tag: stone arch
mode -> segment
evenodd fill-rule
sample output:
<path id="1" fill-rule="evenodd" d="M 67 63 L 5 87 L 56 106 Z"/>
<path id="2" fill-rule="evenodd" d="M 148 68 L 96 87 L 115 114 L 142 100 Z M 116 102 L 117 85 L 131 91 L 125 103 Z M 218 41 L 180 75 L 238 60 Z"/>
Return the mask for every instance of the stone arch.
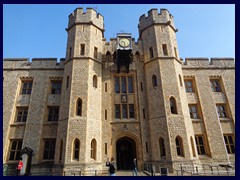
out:
<path id="1" fill-rule="evenodd" d="M 118 144 L 119 140 L 121 141 L 126 141 L 124 140 L 131 142 L 134 146 L 135 144 L 135 151 L 136 151 L 134 155 L 136 156 L 137 160 L 137 165 L 141 170 L 142 164 L 142 147 L 141 142 L 139 137 L 138 137 L 134 134 L 127 132 L 123 132 L 114 136 L 112 139 L 111 146 L 112 144 L 112 156 L 116 161 L 116 162 L 118 161 L 117 156 L 117 142 Z"/>

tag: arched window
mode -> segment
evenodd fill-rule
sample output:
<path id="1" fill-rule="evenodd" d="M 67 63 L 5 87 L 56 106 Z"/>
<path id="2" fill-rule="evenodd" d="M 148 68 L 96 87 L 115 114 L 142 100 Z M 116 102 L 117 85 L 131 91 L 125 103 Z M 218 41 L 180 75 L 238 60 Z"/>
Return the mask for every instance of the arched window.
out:
<path id="1" fill-rule="evenodd" d="M 79 160 L 80 145 L 80 141 L 77 139 L 76 138 L 74 142 L 73 155 L 73 159 L 78 160 Z"/>
<path id="2" fill-rule="evenodd" d="M 192 151 L 194 157 L 196 157 L 195 149 L 193 140 L 192 135 L 190 139 L 191 143 Z"/>
<path id="3" fill-rule="evenodd" d="M 160 157 L 162 157 L 166 156 L 165 149 L 164 139 L 161 137 L 159 139 L 159 145 L 160 153 Z"/>
<path id="4" fill-rule="evenodd" d="M 137 51 L 135 55 L 136 57 L 136 62 L 139 62 L 140 60 L 140 53 Z"/>
<path id="5" fill-rule="evenodd" d="M 180 85 L 182 88 L 182 79 L 180 74 L 179 73 L 179 79 Z"/>
<path id="6" fill-rule="evenodd" d="M 80 97 L 77 102 L 76 115 L 78 116 L 82 116 L 82 101 Z"/>
<path id="7" fill-rule="evenodd" d="M 69 86 L 69 76 L 67 76 L 66 86 L 66 90 Z"/>
<path id="8" fill-rule="evenodd" d="M 95 74 L 93 77 L 93 87 L 97 88 L 97 76 Z"/>
<path id="9" fill-rule="evenodd" d="M 95 139 L 92 139 L 91 144 L 91 158 L 95 160 L 96 160 L 96 155 L 97 147 L 97 143 Z"/>
<path id="10" fill-rule="evenodd" d="M 175 140 L 176 144 L 176 149 L 178 157 L 179 156 L 184 156 L 183 149 L 183 145 L 182 138 L 179 136 L 177 136 Z"/>
<path id="11" fill-rule="evenodd" d="M 173 114 L 177 114 L 177 110 L 176 101 L 174 97 L 171 97 L 170 99 L 170 103 L 171 113 Z"/>
<path id="12" fill-rule="evenodd" d="M 106 61 L 109 62 L 111 61 L 111 55 L 109 51 L 106 53 Z"/>
<path id="13" fill-rule="evenodd" d="M 153 87 L 156 87 L 157 85 L 157 79 L 156 75 L 153 75 L 152 77 L 152 81 Z"/>

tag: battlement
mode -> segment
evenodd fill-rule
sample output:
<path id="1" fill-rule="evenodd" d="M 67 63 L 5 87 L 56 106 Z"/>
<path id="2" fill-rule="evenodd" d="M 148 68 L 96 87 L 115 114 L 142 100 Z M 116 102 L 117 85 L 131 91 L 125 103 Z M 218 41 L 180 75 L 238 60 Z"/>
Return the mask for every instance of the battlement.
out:
<path id="1" fill-rule="evenodd" d="M 63 58 L 60 59 L 60 62 L 57 61 L 57 58 L 32 58 L 31 62 L 29 58 L 6 58 L 4 59 L 3 60 L 3 69 L 60 69 L 64 68 L 64 63 L 65 59 Z"/>
<path id="2" fill-rule="evenodd" d="M 76 8 L 73 13 L 72 12 L 69 16 L 68 28 L 75 24 L 76 23 L 92 23 L 101 29 L 104 29 L 104 18 L 101 14 L 96 12 L 94 9 L 90 8 L 86 8 L 86 12 L 84 12 L 83 8 Z"/>
<path id="3" fill-rule="evenodd" d="M 139 32 L 143 31 L 146 28 L 153 24 L 170 24 L 175 30 L 174 19 L 172 15 L 171 15 L 167 9 L 160 9 L 160 13 L 158 13 L 158 9 L 155 8 L 148 11 L 148 15 L 147 17 L 144 13 L 139 19 L 139 25 L 138 23 Z"/>
<path id="4" fill-rule="evenodd" d="M 182 66 L 184 68 L 235 68 L 235 63 L 234 58 L 230 58 L 226 57 L 227 58 L 210 58 L 210 60 L 207 58 L 185 58 L 185 61 Z"/>

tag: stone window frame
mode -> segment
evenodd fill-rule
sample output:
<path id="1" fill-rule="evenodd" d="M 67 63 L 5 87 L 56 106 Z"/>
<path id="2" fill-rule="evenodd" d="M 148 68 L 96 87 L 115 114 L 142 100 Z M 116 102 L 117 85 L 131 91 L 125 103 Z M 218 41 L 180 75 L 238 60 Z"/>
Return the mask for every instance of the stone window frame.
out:
<path id="1" fill-rule="evenodd" d="M 165 143 L 163 138 L 161 136 L 159 139 L 159 148 L 160 158 L 167 156 L 166 155 Z"/>
<path id="2" fill-rule="evenodd" d="M 169 100 L 170 106 L 170 113 L 173 114 L 178 114 L 177 107 L 176 99 L 172 96 L 171 96 Z"/>
<path id="3" fill-rule="evenodd" d="M 97 59 L 98 57 L 98 48 L 94 46 L 94 58 Z"/>
<path id="4" fill-rule="evenodd" d="M 93 81 L 93 87 L 96 88 L 98 87 L 98 79 L 96 75 L 93 75 L 93 79 L 92 77 Z"/>
<path id="5" fill-rule="evenodd" d="M 114 118 L 117 119 L 134 119 L 135 117 L 135 105 L 131 103 L 127 104 L 129 103 L 123 103 L 121 104 L 115 104 L 115 114 Z M 126 116 L 124 116 L 124 108 L 122 107 L 126 107 Z M 132 111 L 131 108 L 131 107 L 133 107 Z M 119 110 L 119 111 L 116 110 L 120 109 Z M 132 115 L 133 113 L 133 117 Z"/>
<path id="6" fill-rule="evenodd" d="M 48 120 L 46 121 L 50 122 L 54 122 L 58 121 L 59 117 L 59 111 L 60 107 L 58 106 L 48 106 Z"/>
<path id="7" fill-rule="evenodd" d="M 195 83 L 194 78 L 184 78 L 184 82 L 185 88 L 186 93 L 195 93 L 196 91 Z"/>
<path id="8" fill-rule="evenodd" d="M 79 161 L 80 153 L 80 140 L 77 138 L 76 138 L 73 143 L 73 157 L 72 155 L 73 160 L 75 160 Z"/>
<path id="9" fill-rule="evenodd" d="M 49 77 L 51 86 L 50 89 L 50 94 L 61 94 L 62 88 L 62 81 L 63 77 Z"/>
<path id="10" fill-rule="evenodd" d="M 200 119 L 201 118 L 200 114 L 199 110 L 200 112 L 199 107 L 199 105 L 197 104 L 188 104 L 189 110 L 189 114 L 191 119 Z M 194 112 L 192 107 L 196 107 L 195 108 L 196 111 Z M 195 113 L 196 117 L 194 115 Z"/>
<path id="11" fill-rule="evenodd" d="M 158 82 L 157 77 L 154 73 L 152 76 L 152 82 L 153 88 L 157 87 L 158 86 Z"/>
<path id="12" fill-rule="evenodd" d="M 76 102 L 76 114 L 75 112 L 76 116 L 82 116 L 82 105 L 83 103 L 81 98 L 78 98 Z"/>
<path id="13" fill-rule="evenodd" d="M 23 141 L 22 139 L 10 139 L 9 147 L 9 151 L 8 160 L 11 161 L 15 161 L 20 160 L 21 156 L 20 152 L 21 152 Z"/>
<path id="14" fill-rule="evenodd" d="M 184 153 L 183 142 L 182 138 L 179 136 L 178 135 L 175 139 L 176 151 L 177 156 L 179 156 L 184 157 Z"/>
<path id="15" fill-rule="evenodd" d="M 80 56 L 84 56 L 85 54 L 85 44 L 80 44 Z"/>
<path id="16" fill-rule="evenodd" d="M 43 160 L 54 160 L 55 153 L 56 143 L 56 139 L 54 138 L 45 138 L 43 139 L 44 143 L 43 156 Z"/>
<path id="17" fill-rule="evenodd" d="M 90 158 L 95 159 L 93 160 L 97 160 L 97 142 L 95 138 L 93 138 L 91 142 L 90 154 Z"/>
<path id="18" fill-rule="evenodd" d="M 134 79 L 133 75 L 114 75 L 114 93 L 117 94 L 134 94 Z M 124 83 L 125 90 L 123 93 L 123 82 L 124 78 L 126 83 Z"/>
<path id="19" fill-rule="evenodd" d="M 227 105 L 226 104 L 218 103 L 220 104 L 216 104 L 217 114 L 218 118 L 221 118 L 219 119 L 224 118 L 229 118 L 228 114 Z"/>
<path id="20" fill-rule="evenodd" d="M 167 44 L 162 44 L 162 51 L 164 56 L 168 56 L 168 51 Z"/>
<path id="21" fill-rule="evenodd" d="M 154 56 L 153 47 L 150 47 L 149 50 L 149 54 L 150 60 L 154 58 Z"/>
<path id="22" fill-rule="evenodd" d="M 210 77 L 210 85 L 212 92 L 218 93 L 223 92 L 222 82 L 220 78 L 221 77 Z"/>
<path id="23" fill-rule="evenodd" d="M 205 140 L 206 142 L 204 135 L 200 134 L 201 135 L 195 135 L 195 139 L 197 150 L 198 155 L 207 155 L 206 143 Z"/>
<path id="24" fill-rule="evenodd" d="M 28 107 L 26 106 L 21 107 L 23 106 L 19 107 L 16 107 L 16 115 L 15 122 L 18 123 L 26 123 L 27 122 L 28 114 Z"/>
<path id="25" fill-rule="evenodd" d="M 228 154 L 235 154 L 235 139 L 233 134 L 224 134 L 223 137 L 224 135 L 224 140 Z M 231 140 L 229 139 L 231 136 Z M 231 141 L 233 142 L 230 142 Z"/>
<path id="26" fill-rule="evenodd" d="M 33 79 L 21 79 L 21 88 L 20 95 L 28 95 L 32 94 Z"/>

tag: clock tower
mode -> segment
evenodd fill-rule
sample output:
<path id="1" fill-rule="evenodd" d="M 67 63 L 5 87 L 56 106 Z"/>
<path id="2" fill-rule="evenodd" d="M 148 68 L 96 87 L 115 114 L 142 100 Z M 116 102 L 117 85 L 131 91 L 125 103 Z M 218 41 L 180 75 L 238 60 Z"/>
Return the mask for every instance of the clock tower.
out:
<path id="1" fill-rule="evenodd" d="M 128 74 L 129 70 L 129 65 L 132 61 L 132 44 L 131 33 L 120 33 L 118 34 L 117 35 L 117 61 L 118 73 L 120 73 L 121 66 L 125 66 L 126 67 L 126 71 Z"/>

